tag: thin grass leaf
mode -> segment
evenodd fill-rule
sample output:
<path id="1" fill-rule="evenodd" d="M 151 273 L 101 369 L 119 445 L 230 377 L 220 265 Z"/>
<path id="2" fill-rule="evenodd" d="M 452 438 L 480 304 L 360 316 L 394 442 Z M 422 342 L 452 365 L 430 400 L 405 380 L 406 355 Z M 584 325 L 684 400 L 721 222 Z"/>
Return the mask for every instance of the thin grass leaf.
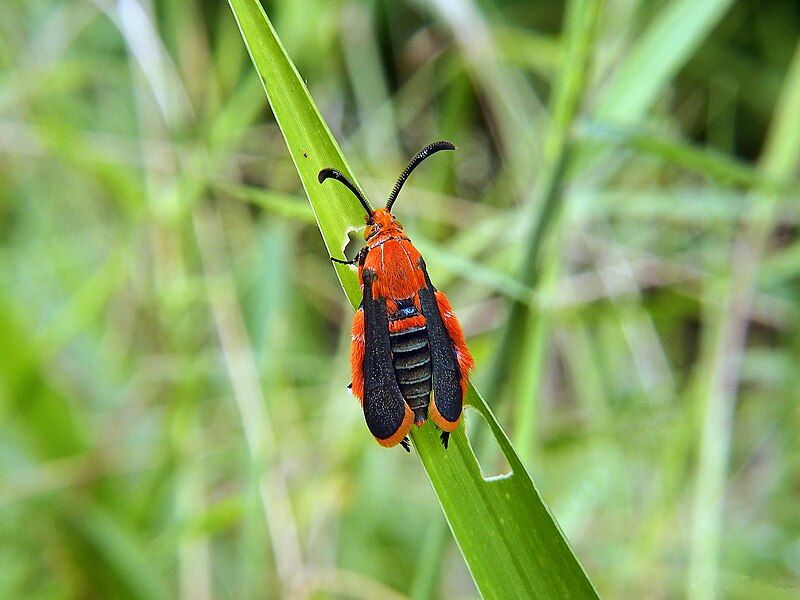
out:
<path id="1" fill-rule="evenodd" d="M 483 478 L 477 461 L 462 428 L 453 434 L 449 451 L 442 447 L 435 429 L 428 424 L 412 433 L 414 443 L 463 555 L 479 590 L 485 597 L 570 598 L 596 598 L 596 593 L 533 484 L 526 470 L 490 410 L 471 386 L 466 401 L 483 415 L 513 471 L 510 475 L 488 481 Z M 315 179 L 319 170 L 331 166 L 351 175 L 343 156 L 260 5 L 254 0 L 229 0 L 237 21 L 312 206 L 319 227 L 328 250 L 339 257 L 349 229 L 362 224 L 363 210 L 349 195 L 336 186 L 320 186 Z M 336 266 L 336 272 L 352 304 L 358 304 L 360 294 L 355 272 L 348 267 Z"/>
<path id="2" fill-rule="evenodd" d="M 785 182 L 772 179 L 755 167 L 712 147 L 697 147 L 680 140 L 674 140 L 636 129 L 600 123 L 587 122 L 583 124 L 578 132 L 582 139 L 599 141 L 629 148 L 640 153 L 650 155 L 693 172 L 718 180 L 722 184 L 747 187 L 770 193 L 791 193 L 797 190 L 796 184 L 792 187 Z"/>
<path id="3" fill-rule="evenodd" d="M 652 105 L 663 88 L 694 53 L 700 44 L 733 4 L 733 0 L 709 0 L 703 3 L 692 0 L 672 0 L 659 13 L 637 40 L 612 78 L 595 112 L 597 119 L 613 122 L 634 122 L 640 119 Z"/>
<path id="4" fill-rule="evenodd" d="M 767 252 L 778 215 L 780 196 L 752 193 L 747 211 L 753 216 L 734 238 L 731 247 L 731 269 L 725 278 L 711 283 L 706 291 L 707 298 L 722 299 L 726 311 L 712 310 L 710 301 L 705 325 L 707 331 L 702 348 L 700 376 L 696 382 L 696 393 L 702 409 L 702 426 L 695 486 L 687 587 L 687 598 L 702 600 L 716 597 L 722 575 L 721 568 L 722 542 L 725 524 L 721 498 L 725 498 L 733 435 L 734 415 L 750 319 L 753 309 L 761 265 Z M 795 50 L 758 165 L 760 171 L 780 181 L 790 181 L 800 165 L 800 119 L 797 109 L 800 98 L 800 42 Z"/>

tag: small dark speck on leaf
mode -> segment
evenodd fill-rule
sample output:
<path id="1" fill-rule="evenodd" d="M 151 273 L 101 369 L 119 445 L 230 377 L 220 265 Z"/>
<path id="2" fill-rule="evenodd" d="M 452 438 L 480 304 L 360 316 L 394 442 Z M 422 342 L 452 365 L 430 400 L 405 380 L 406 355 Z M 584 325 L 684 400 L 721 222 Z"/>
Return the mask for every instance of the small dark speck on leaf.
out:
<path id="1" fill-rule="evenodd" d="M 308 158 L 308 156 L 307 152 L 304 152 L 303 155 L 306 158 Z"/>

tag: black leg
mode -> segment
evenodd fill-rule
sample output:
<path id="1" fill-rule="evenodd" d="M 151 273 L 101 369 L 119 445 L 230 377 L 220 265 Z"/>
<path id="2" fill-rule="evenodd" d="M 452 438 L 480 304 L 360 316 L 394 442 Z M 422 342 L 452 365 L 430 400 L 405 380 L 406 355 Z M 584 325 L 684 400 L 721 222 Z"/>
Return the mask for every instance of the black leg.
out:
<path id="1" fill-rule="evenodd" d="M 408 437 L 406 435 L 400 443 L 405 450 L 410 453 L 410 441 Z"/>
<path id="2" fill-rule="evenodd" d="M 352 265 L 356 264 L 356 260 L 343 260 L 332 257 L 330 257 L 330 260 L 335 263 L 343 264 L 348 265 Z"/>
<path id="3" fill-rule="evenodd" d="M 450 432 L 441 431 L 440 438 L 445 449 L 449 448 L 448 447 Z"/>

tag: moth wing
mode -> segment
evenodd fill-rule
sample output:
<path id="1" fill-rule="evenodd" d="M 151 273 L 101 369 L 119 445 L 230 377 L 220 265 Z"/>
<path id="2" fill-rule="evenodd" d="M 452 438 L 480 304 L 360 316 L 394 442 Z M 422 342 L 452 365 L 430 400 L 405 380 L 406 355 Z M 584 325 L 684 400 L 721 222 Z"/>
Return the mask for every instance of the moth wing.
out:
<path id="1" fill-rule="evenodd" d="M 389 447 L 396 445 L 407 435 L 413 421 L 413 414 L 403 399 L 395 374 L 390 344 L 388 315 L 385 298 L 373 299 L 372 284 L 375 278 L 375 272 L 365 268 L 363 272 L 364 294 L 363 301 L 364 327 L 363 380 L 363 396 L 362 405 L 366 423 L 371 433 L 381 445 Z"/>
<path id="2" fill-rule="evenodd" d="M 430 280 L 423 260 L 420 258 L 420 267 L 423 271 L 426 285 L 419 292 L 421 308 L 425 318 L 432 362 L 432 374 L 433 400 L 430 406 L 430 417 L 439 428 L 446 432 L 452 432 L 457 426 L 463 409 L 463 392 L 461 382 L 461 374 L 452 339 L 446 327 L 437 301 L 436 290 Z"/>

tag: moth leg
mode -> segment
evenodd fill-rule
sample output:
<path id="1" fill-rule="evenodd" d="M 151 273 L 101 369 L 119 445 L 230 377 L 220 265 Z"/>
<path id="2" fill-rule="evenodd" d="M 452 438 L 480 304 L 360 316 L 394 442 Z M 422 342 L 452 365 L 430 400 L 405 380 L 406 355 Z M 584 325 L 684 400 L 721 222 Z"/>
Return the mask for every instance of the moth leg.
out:
<path id="1" fill-rule="evenodd" d="M 403 448 L 408 452 L 410 453 L 410 441 L 408 437 L 407 436 L 403 438 L 400 443 Z"/>
<path id="2" fill-rule="evenodd" d="M 369 249 L 367 246 L 361 248 L 354 258 L 351 260 L 346 260 L 338 259 L 334 257 L 329 257 L 332 262 L 340 264 L 351 265 L 356 265 L 363 266 Z"/>
<path id="3" fill-rule="evenodd" d="M 450 432 L 446 431 L 441 431 L 440 436 L 440 438 L 444 448 L 447 449 L 448 447 Z"/>

